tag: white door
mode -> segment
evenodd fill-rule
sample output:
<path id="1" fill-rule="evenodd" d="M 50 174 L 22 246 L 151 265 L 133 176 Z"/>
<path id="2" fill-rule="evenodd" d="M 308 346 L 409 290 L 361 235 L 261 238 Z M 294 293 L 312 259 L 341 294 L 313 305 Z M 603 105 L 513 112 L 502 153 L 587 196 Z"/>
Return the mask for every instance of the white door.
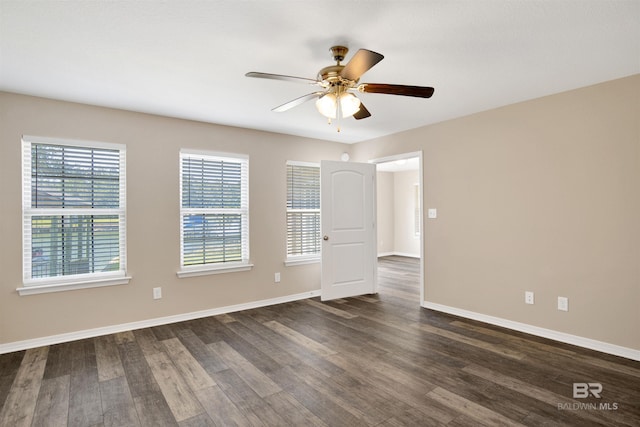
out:
<path id="1" fill-rule="evenodd" d="M 373 293 L 377 293 L 376 272 L 377 262 L 375 212 L 375 165 L 371 164 L 321 161 L 321 227 L 323 239 L 322 246 L 322 258 L 321 299 L 326 300 Z"/>

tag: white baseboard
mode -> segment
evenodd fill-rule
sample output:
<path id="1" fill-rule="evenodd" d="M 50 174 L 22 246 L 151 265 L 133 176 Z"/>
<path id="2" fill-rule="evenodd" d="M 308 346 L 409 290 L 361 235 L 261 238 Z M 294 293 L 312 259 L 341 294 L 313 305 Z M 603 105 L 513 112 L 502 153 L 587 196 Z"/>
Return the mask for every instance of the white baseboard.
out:
<path id="1" fill-rule="evenodd" d="M 320 296 L 320 290 L 306 292 L 269 299 L 211 309 L 157 318 L 134 322 L 91 329 L 20 341 L 2 344 L 0 344 L 0 354 L 8 353 L 33 348 L 100 336 L 110 334 L 156 326 L 201 318 L 256 308 L 284 303 Z"/>
<path id="2" fill-rule="evenodd" d="M 423 301 L 422 307 L 494 325 L 561 342 L 610 354 L 626 358 L 633 360 L 640 361 L 640 350 L 620 346 L 587 338 L 556 331 L 492 316 L 431 302 Z"/>
<path id="3" fill-rule="evenodd" d="M 392 256 L 400 256 L 414 258 L 420 258 L 420 254 L 415 254 L 400 252 L 386 252 L 384 253 L 380 253 L 379 252 L 378 257 Z"/>

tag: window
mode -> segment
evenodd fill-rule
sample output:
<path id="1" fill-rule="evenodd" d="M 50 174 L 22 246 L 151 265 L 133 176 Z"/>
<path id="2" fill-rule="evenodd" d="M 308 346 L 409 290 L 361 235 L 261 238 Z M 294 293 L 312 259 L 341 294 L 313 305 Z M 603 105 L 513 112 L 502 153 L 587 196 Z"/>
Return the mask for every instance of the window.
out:
<path id="1" fill-rule="evenodd" d="M 316 164 L 293 162 L 287 162 L 287 264 L 319 260 L 321 248 L 320 229 L 320 167 Z"/>
<path id="2" fill-rule="evenodd" d="M 244 270 L 250 268 L 249 257 L 248 157 L 240 155 L 196 152 L 182 150 L 180 154 L 180 165 L 181 185 L 180 189 L 181 207 L 180 233 L 181 237 L 181 269 L 178 273 L 178 277 L 184 277 L 233 270 Z"/>
<path id="3" fill-rule="evenodd" d="M 23 287 L 17 290 L 23 294 L 127 283 L 129 278 L 125 277 L 126 255 L 125 240 L 125 147 L 121 145 L 91 142 L 71 141 L 25 136 L 23 140 Z"/>

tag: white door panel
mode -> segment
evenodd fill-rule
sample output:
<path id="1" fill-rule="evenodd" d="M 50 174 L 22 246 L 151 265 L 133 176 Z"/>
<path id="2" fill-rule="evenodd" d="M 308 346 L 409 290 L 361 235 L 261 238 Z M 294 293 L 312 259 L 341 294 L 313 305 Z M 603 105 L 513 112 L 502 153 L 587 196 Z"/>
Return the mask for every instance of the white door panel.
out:
<path id="1" fill-rule="evenodd" d="M 323 240 L 322 253 L 322 300 L 340 298 L 376 292 L 376 270 L 375 187 L 375 165 L 368 164 L 322 161 L 321 166 L 321 215 Z"/>

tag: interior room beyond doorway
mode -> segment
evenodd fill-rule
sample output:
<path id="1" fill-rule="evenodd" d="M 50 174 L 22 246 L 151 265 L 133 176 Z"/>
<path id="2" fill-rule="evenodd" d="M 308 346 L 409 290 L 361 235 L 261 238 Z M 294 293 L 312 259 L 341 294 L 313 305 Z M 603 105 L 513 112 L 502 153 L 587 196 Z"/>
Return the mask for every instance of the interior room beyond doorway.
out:
<path id="1" fill-rule="evenodd" d="M 420 274 L 412 275 L 414 281 L 415 297 L 414 302 L 422 301 L 422 250 L 422 182 L 421 159 L 419 153 L 409 153 L 375 161 L 377 168 L 377 244 L 379 263 L 378 272 L 379 278 L 384 279 L 386 260 L 398 260 L 406 258 L 420 265 Z"/>

